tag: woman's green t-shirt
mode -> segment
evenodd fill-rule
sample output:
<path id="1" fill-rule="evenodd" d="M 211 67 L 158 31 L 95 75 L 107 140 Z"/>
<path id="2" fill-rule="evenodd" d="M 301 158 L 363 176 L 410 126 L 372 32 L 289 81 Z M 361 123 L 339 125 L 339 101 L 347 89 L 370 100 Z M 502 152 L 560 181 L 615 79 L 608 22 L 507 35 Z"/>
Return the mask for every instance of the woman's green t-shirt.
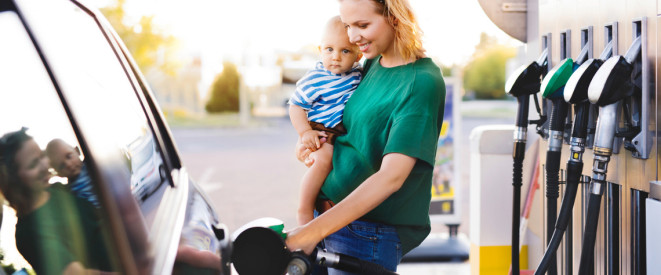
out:
<path id="1" fill-rule="evenodd" d="M 334 145 L 333 168 L 322 187 L 323 196 L 337 203 L 343 199 L 369 177 L 380 169 L 383 157 L 389 153 L 400 153 L 417 159 L 415 166 L 401 188 L 362 218 L 397 226 L 404 254 L 420 244 L 430 232 L 429 209 L 431 197 L 431 181 L 438 139 L 443 119 L 445 95 L 445 85 L 439 68 L 427 57 L 405 65 L 389 68 L 381 66 L 378 58 L 365 61 L 364 78 L 346 105 L 343 122 L 348 131 L 346 135 L 338 137 Z"/>

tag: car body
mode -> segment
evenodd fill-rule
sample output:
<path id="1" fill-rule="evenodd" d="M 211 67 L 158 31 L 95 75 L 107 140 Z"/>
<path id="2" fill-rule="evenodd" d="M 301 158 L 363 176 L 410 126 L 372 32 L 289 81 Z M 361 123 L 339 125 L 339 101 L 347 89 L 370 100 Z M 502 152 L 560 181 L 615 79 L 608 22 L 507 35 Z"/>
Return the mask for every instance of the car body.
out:
<path id="1" fill-rule="evenodd" d="M 0 135 L 25 127 L 43 149 L 50 140 L 61 139 L 81 149 L 81 158 L 88 168 L 93 189 L 102 205 L 98 210 L 106 225 L 103 229 L 116 270 L 122 274 L 219 273 L 229 274 L 229 244 L 225 228 L 206 196 L 189 176 L 181 160 L 167 124 L 150 89 L 122 41 L 99 12 L 78 1 L 66 0 L 0 0 L 0 106 Z M 4 223 L 1 230 L 11 230 L 12 224 Z M 207 266 L 200 266 L 199 257 L 207 259 Z M 7 233 L 3 235 L 2 243 L 8 243 Z M 4 216 L 10 215 L 6 209 Z"/>

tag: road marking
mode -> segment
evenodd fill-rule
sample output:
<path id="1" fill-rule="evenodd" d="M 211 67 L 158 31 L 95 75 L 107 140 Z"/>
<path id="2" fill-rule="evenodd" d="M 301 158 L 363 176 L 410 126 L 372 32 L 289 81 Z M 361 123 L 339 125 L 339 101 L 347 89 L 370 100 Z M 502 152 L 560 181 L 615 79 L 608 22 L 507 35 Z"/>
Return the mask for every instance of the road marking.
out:
<path id="1" fill-rule="evenodd" d="M 212 192 L 221 189 L 224 185 L 220 182 L 210 182 L 212 176 L 215 170 L 213 167 L 208 167 L 202 174 L 199 180 L 199 185 L 203 188 L 205 192 Z"/>
<path id="2" fill-rule="evenodd" d="M 214 168 L 212 167 L 208 167 L 202 174 L 199 180 L 200 184 L 208 182 L 211 178 L 211 177 L 214 172 Z"/>
<path id="3" fill-rule="evenodd" d="M 223 186 L 224 185 L 220 182 L 203 182 L 201 185 L 205 192 L 212 192 L 221 189 Z"/>

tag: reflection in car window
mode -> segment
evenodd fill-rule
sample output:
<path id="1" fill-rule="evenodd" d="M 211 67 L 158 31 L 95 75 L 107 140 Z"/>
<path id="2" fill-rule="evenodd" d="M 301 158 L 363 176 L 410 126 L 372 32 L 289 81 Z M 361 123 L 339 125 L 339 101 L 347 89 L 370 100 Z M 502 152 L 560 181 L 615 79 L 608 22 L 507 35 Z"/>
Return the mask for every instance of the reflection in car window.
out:
<path id="1" fill-rule="evenodd" d="M 1 227 L 2 237 L 0 243 L 5 254 L 5 260 L 20 267 L 32 267 L 39 274 L 59 274 L 65 271 L 88 270 L 117 271 L 117 259 L 113 256 L 107 223 L 103 215 L 104 211 L 98 199 L 95 185 L 87 173 L 85 156 L 78 151 L 70 155 L 62 148 L 53 155 L 56 162 L 51 162 L 45 148 L 54 140 L 75 150 L 79 145 L 71 124 L 50 78 L 18 16 L 12 12 L 1 12 L 0 17 L 0 39 L 3 43 L 0 53 L 0 138 L 0 189 L 8 206 L 3 207 L 5 219 Z"/>
<path id="2" fill-rule="evenodd" d="M 67 6 L 51 4 L 52 1 L 19 1 L 20 5 L 33 7 L 26 12 L 26 16 L 32 18 L 46 18 L 49 14 L 58 13 L 61 20 L 35 20 L 35 34 L 47 58 L 55 76 L 91 148 L 102 155 L 123 156 L 131 177 L 125 180 L 144 211 L 151 213 L 154 206 L 144 206 L 146 199 L 159 189 L 167 179 L 160 170 L 164 164 L 159 149 L 133 86 L 128 77 L 116 54 L 92 17 L 73 3 Z M 67 32 L 57 32 L 61 29 L 67 29 Z"/>

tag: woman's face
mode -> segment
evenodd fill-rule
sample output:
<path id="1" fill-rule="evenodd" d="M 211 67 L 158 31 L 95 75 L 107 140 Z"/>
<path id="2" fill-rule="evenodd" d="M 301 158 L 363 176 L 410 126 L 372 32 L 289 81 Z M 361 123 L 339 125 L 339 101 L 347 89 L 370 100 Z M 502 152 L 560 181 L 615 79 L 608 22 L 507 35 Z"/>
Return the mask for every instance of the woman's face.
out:
<path id="1" fill-rule="evenodd" d="M 340 3 L 340 15 L 342 22 L 346 25 L 349 38 L 351 43 L 357 44 L 365 57 L 369 59 L 381 55 L 385 57 L 395 55 L 394 45 L 395 29 L 387 22 L 386 18 L 377 12 L 377 4 L 371 0 L 342 0 Z"/>
<path id="2" fill-rule="evenodd" d="M 21 149 L 15 154 L 15 160 L 18 168 L 18 172 L 17 174 L 22 183 L 29 187 L 30 189 L 35 190 L 42 189 L 46 187 L 51 176 L 48 170 L 49 168 L 49 162 L 47 157 L 34 140 L 28 140 L 23 145 Z"/>

